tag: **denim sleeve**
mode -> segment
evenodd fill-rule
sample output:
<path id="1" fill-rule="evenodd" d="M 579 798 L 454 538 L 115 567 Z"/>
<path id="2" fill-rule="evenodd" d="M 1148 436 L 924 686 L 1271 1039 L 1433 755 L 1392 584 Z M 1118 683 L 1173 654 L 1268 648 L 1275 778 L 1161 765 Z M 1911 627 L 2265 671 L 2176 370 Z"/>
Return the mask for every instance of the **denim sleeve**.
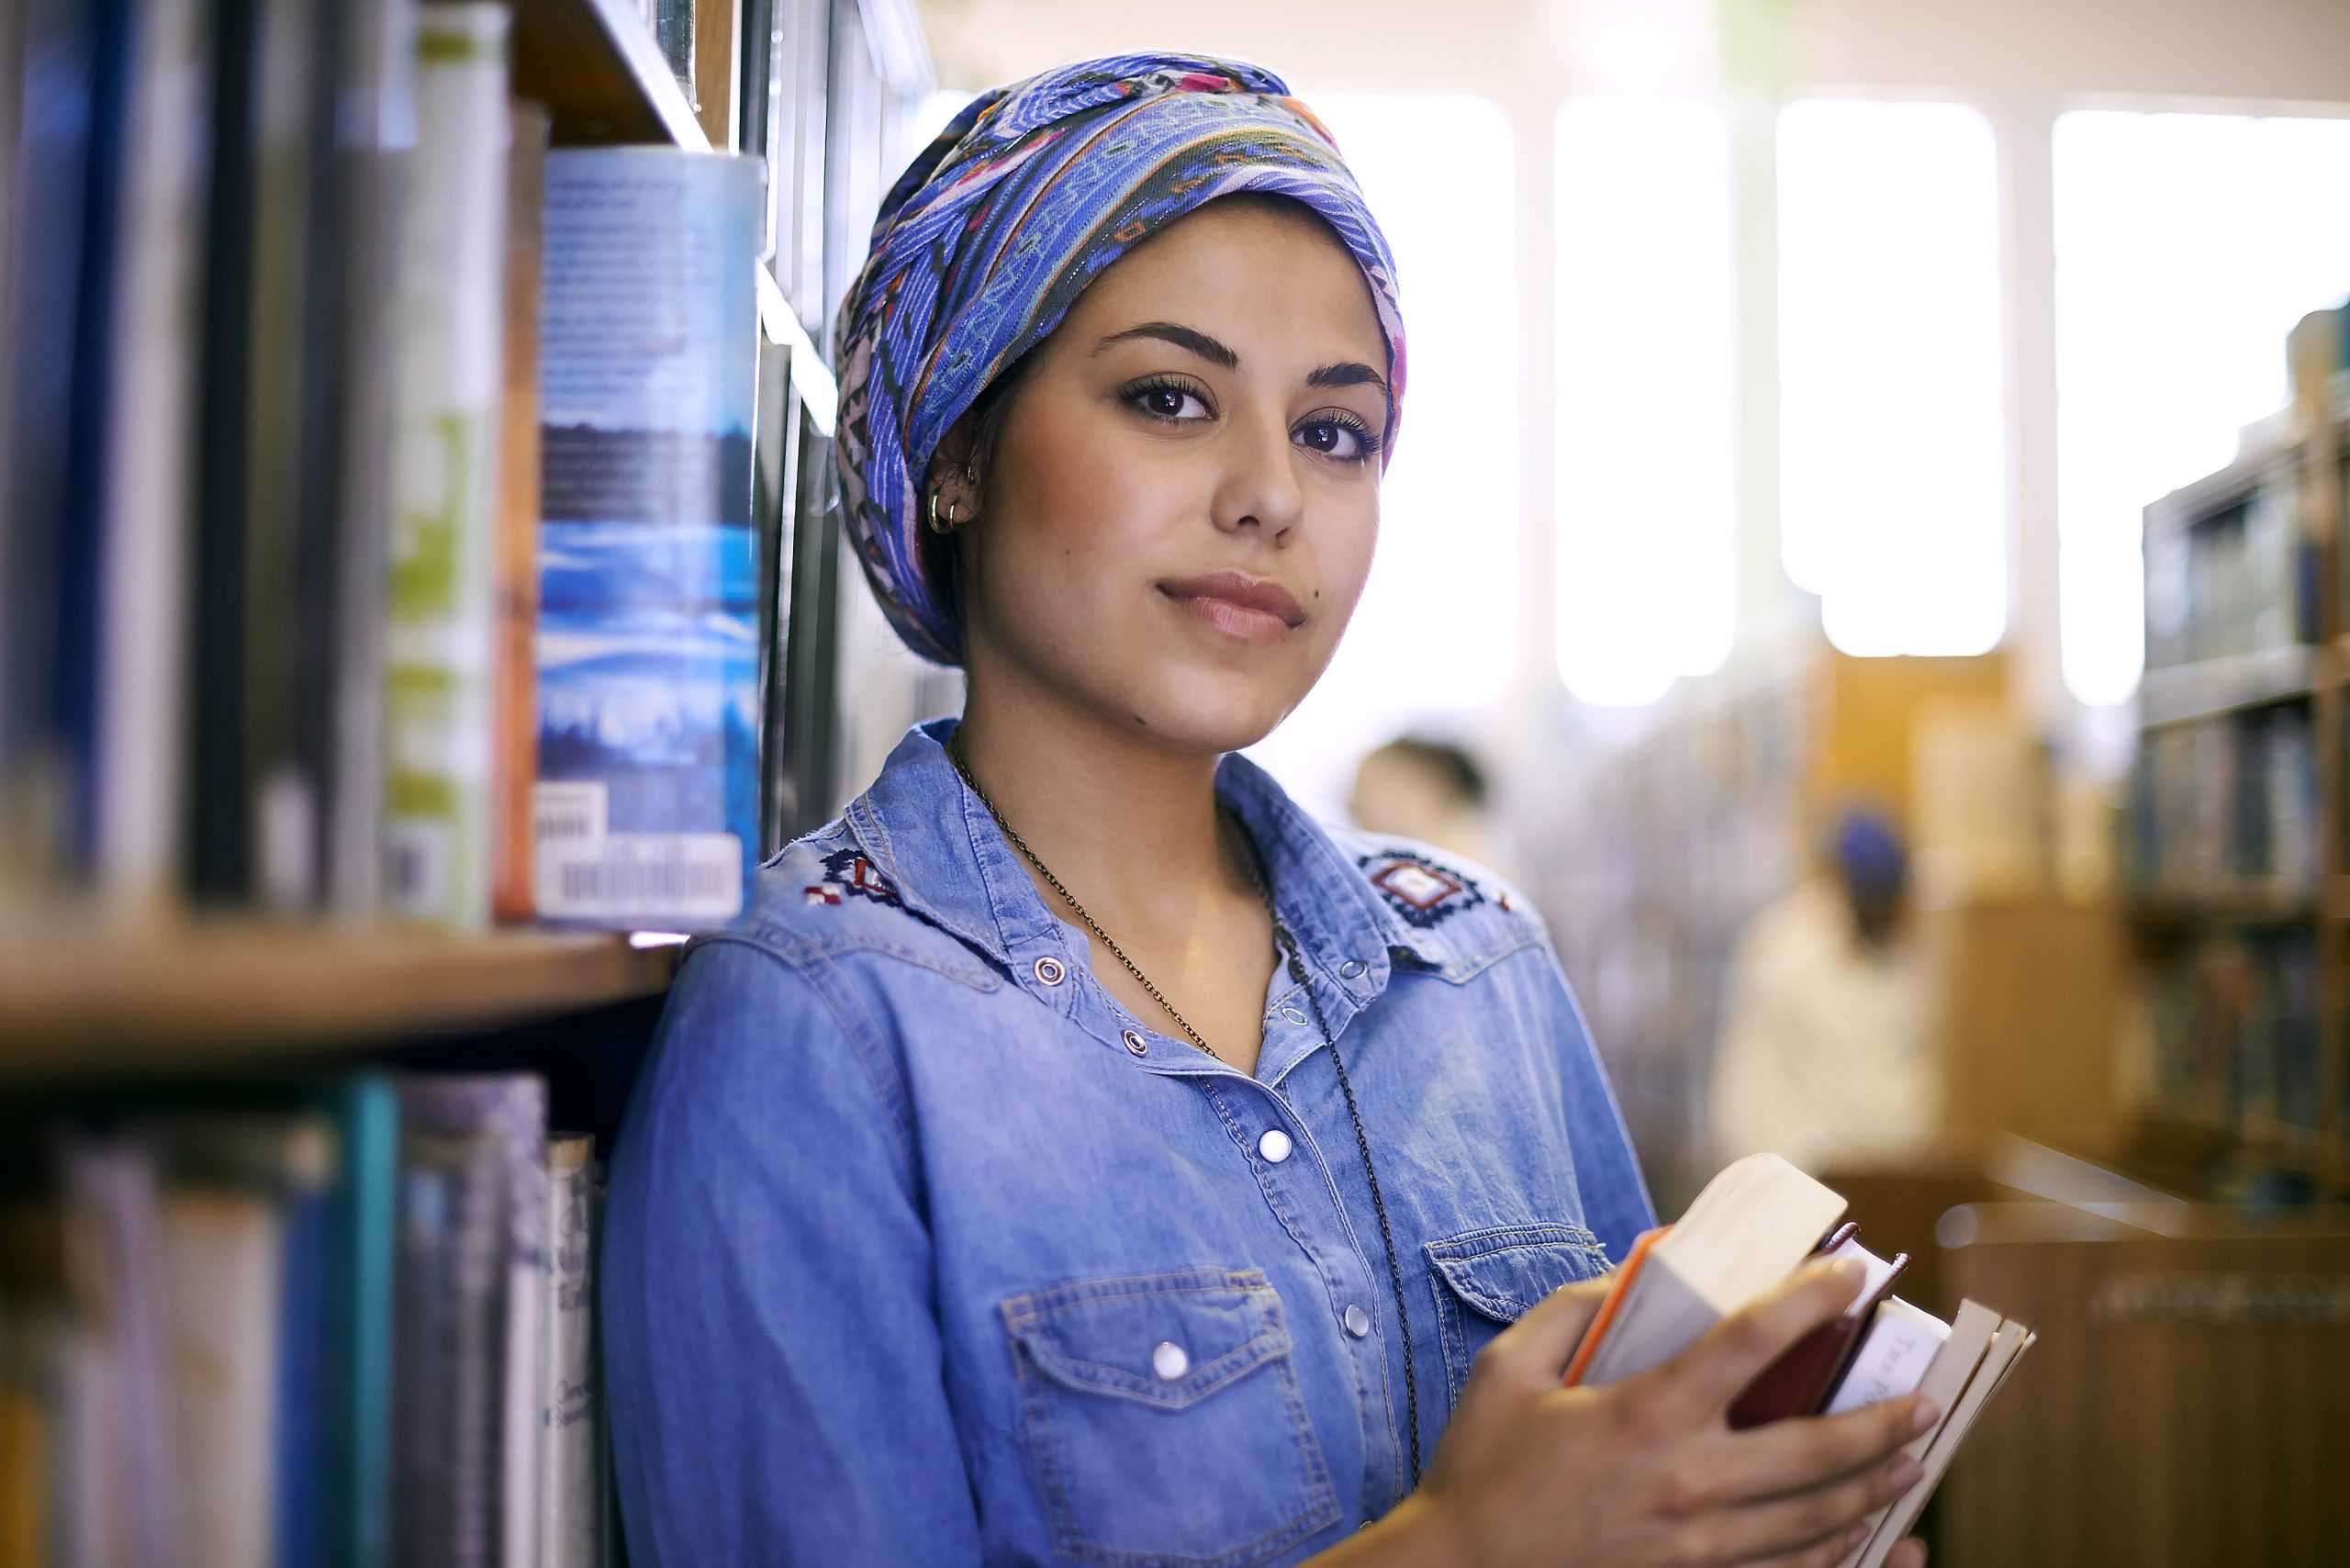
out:
<path id="1" fill-rule="evenodd" d="M 1622 1263 L 1638 1236 L 1658 1222 L 1618 1105 L 1590 1036 L 1584 1016 L 1553 954 L 1548 963 L 1565 1022 L 1560 1039 L 1563 1074 L 1572 1108 L 1572 1150 L 1577 1185 L 1583 1198 L 1586 1227 L 1600 1238 L 1612 1262 Z"/>
<path id="2" fill-rule="evenodd" d="M 736 939 L 700 946 L 683 964 L 612 1158 L 601 1268 L 604 1366 L 626 1546 L 637 1568 L 690 1568 L 741 1563 L 976 1563 L 979 1557 L 976 1512 L 943 1381 L 941 1337 L 932 1305 L 932 1261 L 899 1075 L 834 975 Z"/>

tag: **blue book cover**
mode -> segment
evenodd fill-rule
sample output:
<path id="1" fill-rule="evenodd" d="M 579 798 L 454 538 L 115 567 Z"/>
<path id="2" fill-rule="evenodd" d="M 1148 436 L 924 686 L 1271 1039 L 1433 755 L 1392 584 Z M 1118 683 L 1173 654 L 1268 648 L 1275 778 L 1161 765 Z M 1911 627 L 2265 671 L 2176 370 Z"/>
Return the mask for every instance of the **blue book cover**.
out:
<path id="1" fill-rule="evenodd" d="M 533 794 L 538 913 L 554 924 L 694 931 L 722 926 L 742 911 L 757 849 L 758 632 L 751 450 L 757 351 L 755 272 L 763 225 L 763 170 L 756 159 L 633 148 L 557 151 L 548 158 L 542 293 L 543 525 L 540 563 L 538 782 Z"/>
<path id="2" fill-rule="evenodd" d="M 276 1568 L 325 1568 L 328 1562 L 328 1490 L 333 1481 L 325 1443 L 333 1417 L 327 1403 L 334 1203 L 330 1185 L 290 1183 L 282 1199 L 285 1224 L 276 1385 L 277 1417 Z"/>

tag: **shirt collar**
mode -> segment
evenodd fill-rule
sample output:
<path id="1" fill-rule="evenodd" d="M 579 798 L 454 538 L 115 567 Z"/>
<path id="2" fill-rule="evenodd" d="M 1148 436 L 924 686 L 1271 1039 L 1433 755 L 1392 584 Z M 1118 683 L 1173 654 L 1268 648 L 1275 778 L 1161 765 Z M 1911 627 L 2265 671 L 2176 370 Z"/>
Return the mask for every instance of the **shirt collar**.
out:
<path id="1" fill-rule="evenodd" d="M 945 717 L 912 727 L 893 751 L 875 782 L 845 812 L 849 829 L 911 909 L 978 948 L 1022 980 L 1036 951 L 1062 944 L 1064 925 L 1046 905 L 987 808 L 965 783 L 945 748 L 958 721 Z M 1420 964 L 1440 965 L 1446 957 L 1428 936 L 1402 921 L 1374 891 L 1358 866 L 1262 769 L 1236 753 L 1223 758 L 1215 778 L 1219 795 L 1250 833 L 1270 877 L 1276 912 L 1309 963 L 1360 996 L 1376 995 L 1388 981 L 1391 949 L 1403 949 Z"/>

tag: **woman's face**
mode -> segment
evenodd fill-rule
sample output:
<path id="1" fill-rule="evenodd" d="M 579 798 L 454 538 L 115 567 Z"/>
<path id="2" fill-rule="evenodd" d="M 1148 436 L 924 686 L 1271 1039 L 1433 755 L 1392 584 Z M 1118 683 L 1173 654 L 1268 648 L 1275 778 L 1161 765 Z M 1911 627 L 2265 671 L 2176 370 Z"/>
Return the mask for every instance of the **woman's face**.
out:
<path id="1" fill-rule="evenodd" d="M 975 690 L 1073 706 L 1187 751 L 1222 752 L 1254 744 L 1296 706 L 1326 666 L 1364 585 L 1377 534 L 1381 446 L 1389 422 L 1385 341 L 1359 267 L 1333 235 L 1303 210 L 1256 201 L 1217 201 L 1185 217 L 1109 268 L 1030 358 L 980 475 L 976 521 L 960 530 L 965 651 Z"/>

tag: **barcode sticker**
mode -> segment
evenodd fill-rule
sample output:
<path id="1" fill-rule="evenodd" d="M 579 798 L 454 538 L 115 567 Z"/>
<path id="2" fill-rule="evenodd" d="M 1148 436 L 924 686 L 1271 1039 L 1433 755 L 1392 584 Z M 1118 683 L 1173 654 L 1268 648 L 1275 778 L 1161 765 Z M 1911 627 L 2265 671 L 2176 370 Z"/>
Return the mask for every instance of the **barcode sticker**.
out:
<path id="1" fill-rule="evenodd" d="M 741 912 L 744 869 L 741 839 L 730 834 L 616 834 L 590 841 L 540 838 L 537 860 L 537 897 L 540 913 L 555 917 L 708 922 L 728 920 Z"/>

